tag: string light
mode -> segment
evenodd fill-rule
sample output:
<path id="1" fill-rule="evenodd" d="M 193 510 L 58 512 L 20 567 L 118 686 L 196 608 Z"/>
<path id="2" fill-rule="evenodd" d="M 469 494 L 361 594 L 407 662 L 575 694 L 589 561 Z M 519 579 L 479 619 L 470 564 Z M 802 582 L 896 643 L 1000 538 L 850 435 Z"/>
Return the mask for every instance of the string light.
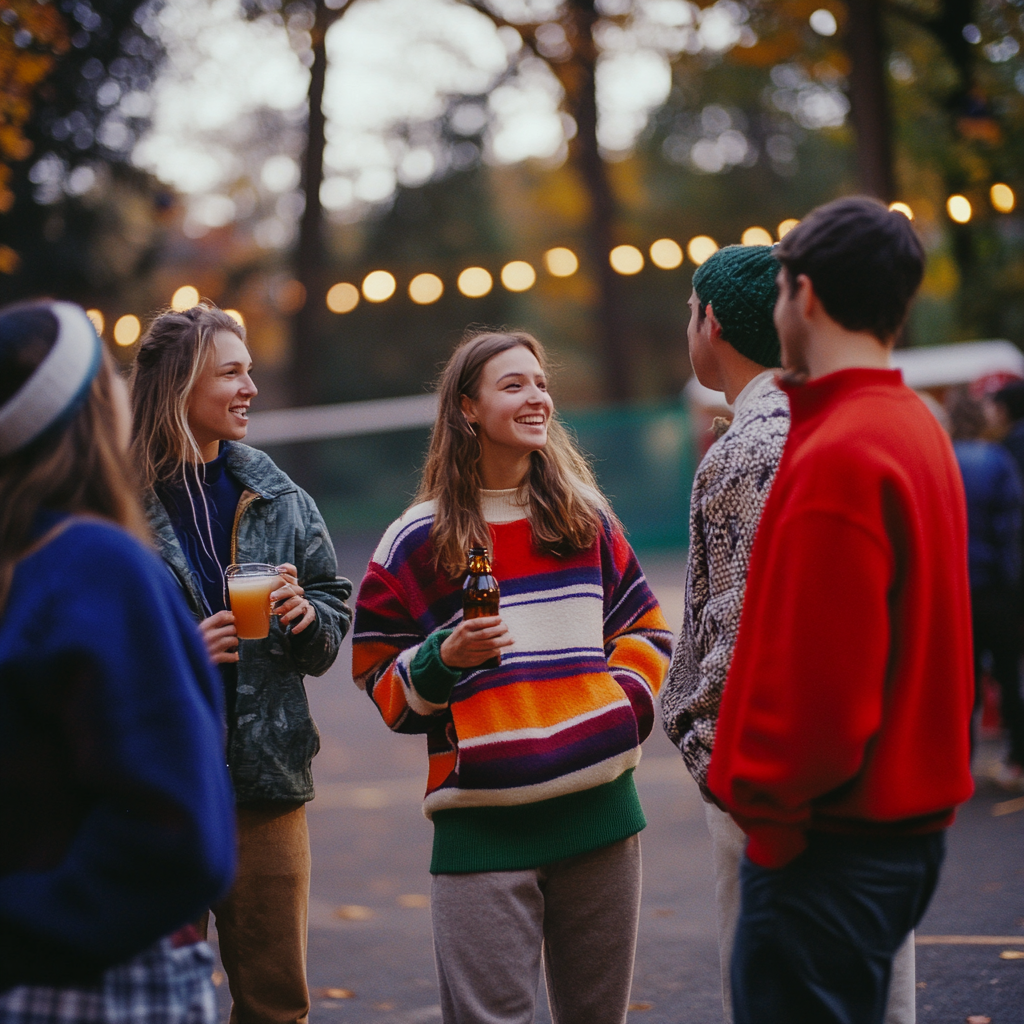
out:
<path id="1" fill-rule="evenodd" d="M 134 315 L 128 314 L 119 318 L 116 322 L 113 329 L 113 336 L 116 344 L 122 347 L 127 347 L 133 345 L 139 337 L 141 332 L 141 321 Z"/>
<path id="2" fill-rule="evenodd" d="M 557 277 L 569 277 L 577 271 L 579 264 L 578 259 L 573 251 L 564 247 L 555 247 L 547 251 L 544 255 L 545 266 L 551 275 Z"/>
<path id="3" fill-rule="evenodd" d="M 245 324 L 243 316 L 238 310 L 232 309 L 226 309 L 222 311 L 237 322 L 240 326 L 244 328 Z"/>
<path id="4" fill-rule="evenodd" d="M 956 194 L 949 197 L 946 204 L 948 214 L 953 221 L 960 224 L 965 224 L 970 221 L 973 211 L 969 201 L 964 195 Z"/>
<path id="5" fill-rule="evenodd" d="M 644 267 L 644 257 L 639 249 L 632 245 L 624 244 L 612 249 L 609 255 L 609 261 L 613 269 L 618 273 L 624 275 L 632 275 L 638 273 Z"/>
<path id="6" fill-rule="evenodd" d="M 1013 189 L 1004 183 L 996 183 L 991 186 L 990 193 L 990 199 L 993 206 L 998 212 L 1004 213 L 1008 213 L 1012 212 L 1016 204 L 1016 198 Z"/>
<path id="7" fill-rule="evenodd" d="M 794 218 L 788 218 L 779 223 L 777 230 L 777 236 L 780 241 L 787 233 L 798 225 L 799 221 Z"/>
<path id="8" fill-rule="evenodd" d="M 328 290 L 326 297 L 326 304 L 328 309 L 335 314 L 345 314 L 356 308 L 360 298 L 359 291 L 353 284 L 346 282 L 338 282 Z"/>
<path id="9" fill-rule="evenodd" d="M 431 273 L 421 273 L 412 279 L 408 288 L 408 293 L 413 302 L 422 305 L 431 304 L 437 301 L 442 296 L 444 289 L 443 281 L 436 275 Z"/>
<path id="10" fill-rule="evenodd" d="M 905 203 L 897 201 L 892 203 L 888 207 L 890 211 L 899 212 L 912 221 L 914 217 L 913 211 L 909 205 Z"/>
<path id="11" fill-rule="evenodd" d="M 457 286 L 460 292 L 467 297 L 476 298 L 485 296 L 490 292 L 493 286 L 493 278 L 487 270 L 481 267 L 470 267 L 463 270 L 459 275 L 457 281 Z"/>
<path id="12" fill-rule="evenodd" d="M 745 246 L 771 246 L 774 242 L 772 235 L 764 228 L 758 226 L 754 226 L 745 230 L 741 237 L 741 243 Z"/>
<path id="13" fill-rule="evenodd" d="M 503 267 L 500 275 L 502 283 L 507 290 L 514 292 L 523 292 L 532 287 L 536 280 L 536 273 L 532 265 L 525 261 L 513 261 L 508 263 Z"/>
<path id="14" fill-rule="evenodd" d="M 100 310 L 94 308 L 86 311 L 86 315 L 92 323 L 97 335 L 102 336 L 105 324 L 104 316 Z"/>
<path id="15" fill-rule="evenodd" d="M 675 241 L 666 237 L 653 242 L 649 249 L 651 260 L 657 268 L 669 270 L 677 268 L 683 263 L 684 257 L 682 247 Z"/>
<path id="16" fill-rule="evenodd" d="M 185 285 L 178 288 L 173 294 L 171 300 L 171 307 L 173 311 L 182 312 L 190 309 L 198 304 L 200 296 L 198 291 L 193 285 Z"/>
<path id="17" fill-rule="evenodd" d="M 719 249 L 717 242 L 709 236 L 705 235 L 700 235 L 691 239 L 687 247 L 687 253 L 692 262 L 699 266 L 701 265 L 712 255 Z"/>
<path id="18" fill-rule="evenodd" d="M 362 286 L 362 294 L 368 301 L 377 303 L 386 301 L 393 295 L 396 289 L 396 278 L 388 272 L 383 270 L 377 270 L 369 273 L 364 279 Z"/>

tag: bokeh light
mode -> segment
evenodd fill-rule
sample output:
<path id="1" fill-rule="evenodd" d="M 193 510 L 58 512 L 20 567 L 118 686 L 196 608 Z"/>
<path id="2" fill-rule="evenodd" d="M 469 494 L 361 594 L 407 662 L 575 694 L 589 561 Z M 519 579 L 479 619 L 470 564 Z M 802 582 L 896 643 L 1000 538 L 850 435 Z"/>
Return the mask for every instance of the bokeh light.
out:
<path id="1" fill-rule="evenodd" d="M 133 345 L 139 338 L 141 331 L 141 323 L 138 317 L 130 313 L 119 318 L 116 322 L 113 329 L 113 336 L 115 341 L 119 346 L 126 347 Z"/>
<path id="2" fill-rule="evenodd" d="M 233 309 L 224 309 L 223 312 L 235 320 L 238 324 L 244 328 L 245 324 L 244 318 L 240 311 Z"/>
<path id="3" fill-rule="evenodd" d="M 502 283 L 507 290 L 514 292 L 523 292 L 532 287 L 536 280 L 536 272 L 531 264 L 525 261 L 511 261 L 503 267 L 500 275 Z"/>
<path id="4" fill-rule="evenodd" d="M 612 249 L 609 255 L 609 260 L 612 267 L 617 273 L 624 275 L 632 275 L 638 273 L 644 267 L 644 258 L 642 252 L 633 245 L 623 244 Z"/>
<path id="5" fill-rule="evenodd" d="M 1012 188 L 1004 183 L 997 183 L 992 185 L 990 192 L 990 199 L 993 206 L 998 212 L 1005 213 L 1012 212 L 1016 204 L 1016 199 L 1015 194 Z"/>
<path id="6" fill-rule="evenodd" d="M 338 314 L 348 313 L 357 307 L 360 298 L 359 291 L 353 284 L 346 282 L 338 282 L 327 291 L 326 300 L 327 308 L 332 312 Z"/>
<path id="7" fill-rule="evenodd" d="M 899 201 L 889 204 L 889 210 L 895 212 L 899 212 L 912 221 L 914 217 L 913 211 L 909 205 Z"/>
<path id="8" fill-rule="evenodd" d="M 388 272 L 383 270 L 369 272 L 364 279 L 362 285 L 362 294 L 368 301 L 377 303 L 386 301 L 393 295 L 396 289 L 396 278 Z"/>
<path id="9" fill-rule="evenodd" d="M 97 335 L 102 335 L 105 324 L 103 313 L 98 309 L 93 308 L 86 311 L 86 315 L 92 323 Z"/>
<path id="10" fill-rule="evenodd" d="M 946 204 L 947 211 L 951 219 L 957 223 L 962 224 L 969 222 L 972 216 L 972 208 L 968 199 L 964 195 L 956 194 L 949 197 Z"/>
<path id="11" fill-rule="evenodd" d="M 687 247 L 687 253 L 692 262 L 697 265 L 701 265 L 712 255 L 719 249 L 717 242 L 709 236 L 703 235 L 699 235 L 690 240 Z"/>
<path id="12" fill-rule="evenodd" d="M 544 256 L 545 265 L 549 273 L 556 277 L 568 277 L 575 273 L 580 265 L 578 259 L 573 251 L 564 247 L 555 247 L 547 251 Z"/>
<path id="13" fill-rule="evenodd" d="M 409 284 L 408 293 L 413 302 L 423 305 L 430 304 L 438 300 L 443 294 L 444 286 L 440 277 L 431 273 L 422 273 L 415 276 Z"/>
<path id="14" fill-rule="evenodd" d="M 741 243 L 746 246 L 771 246 L 774 242 L 772 235 L 764 228 L 757 226 L 752 226 L 744 231 L 741 237 Z"/>
<path id="15" fill-rule="evenodd" d="M 457 282 L 458 289 L 465 296 L 475 298 L 487 295 L 493 287 L 493 278 L 487 270 L 481 267 L 470 267 L 463 270 L 459 275 Z"/>
<path id="16" fill-rule="evenodd" d="M 672 239 L 663 238 L 654 242 L 650 247 L 650 257 L 655 266 L 661 269 L 674 269 L 680 266 L 684 259 L 683 251 L 680 245 Z"/>
<path id="17" fill-rule="evenodd" d="M 193 285 L 185 285 L 178 288 L 173 294 L 171 301 L 171 308 L 179 312 L 191 309 L 198 304 L 200 296 L 198 291 Z"/>
<path id="18" fill-rule="evenodd" d="M 799 220 L 794 218 L 788 218 L 780 222 L 777 228 L 777 236 L 780 241 L 787 233 L 799 224 Z"/>
<path id="19" fill-rule="evenodd" d="M 835 35 L 838 29 L 837 21 L 833 13 L 829 9 L 821 8 L 816 10 L 810 15 L 809 22 L 812 29 L 819 35 L 829 37 Z"/>

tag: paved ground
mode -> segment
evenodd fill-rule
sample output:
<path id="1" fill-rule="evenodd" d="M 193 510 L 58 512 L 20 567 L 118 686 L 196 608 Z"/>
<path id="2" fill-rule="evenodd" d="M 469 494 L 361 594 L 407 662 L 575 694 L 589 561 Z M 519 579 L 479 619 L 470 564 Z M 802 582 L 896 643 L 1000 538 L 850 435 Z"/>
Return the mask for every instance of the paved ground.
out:
<path id="1" fill-rule="evenodd" d="M 308 976 L 315 993 L 311 1018 L 317 1024 L 430 1024 L 440 1020 L 431 949 L 428 900 L 431 829 L 419 810 L 426 768 L 421 738 L 395 736 L 385 728 L 368 699 L 350 683 L 348 643 L 334 669 L 323 679 L 307 681 L 324 748 L 315 763 L 318 798 L 309 808 L 313 855 Z M 1003 959 L 1000 954 L 1024 950 L 1024 804 L 984 784 L 951 831 L 948 858 L 940 889 L 919 932 L 923 936 L 1020 936 L 1018 943 L 921 945 L 918 949 L 918 1018 L 923 1024 L 963 1022 L 972 1014 L 996 1024 L 1024 1024 L 1024 959 Z M 658 730 L 648 743 L 636 780 L 650 825 L 643 835 L 645 882 L 631 1019 L 642 1024 L 702 1024 L 721 1020 L 710 854 L 699 795 L 671 744 Z M 682 616 L 682 565 L 680 559 L 644 559 L 647 571 L 674 627 Z M 358 582 L 373 542 L 352 542 L 338 547 L 342 570 Z M 539 1024 L 550 1021 L 542 995 L 537 1016 Z M 225 1015 L 229 1001 L 226 983 L 220 989 Z M 991 746 L 982 755 L 996 756 Z"/>

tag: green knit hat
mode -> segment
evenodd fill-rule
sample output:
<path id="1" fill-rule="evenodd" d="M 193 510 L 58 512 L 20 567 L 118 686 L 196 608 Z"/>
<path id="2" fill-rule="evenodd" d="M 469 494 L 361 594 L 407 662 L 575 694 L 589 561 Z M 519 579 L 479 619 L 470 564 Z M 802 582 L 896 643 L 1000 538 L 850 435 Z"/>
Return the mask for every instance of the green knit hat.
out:
<path id="1" fill-rule="evenodd" d="M 693 275 L 692 284 L 702 305 L 711 304 L 715 316 L 721 326 L 723 338 L 739 352 L 761 366 L 776 367 L 781 365 L 780 344 L 773 320 L 773 312 L 777 296 L 776 278 L 780 266 L 769 246 L 732 245 L 718 250 L 699 267 Z"/>

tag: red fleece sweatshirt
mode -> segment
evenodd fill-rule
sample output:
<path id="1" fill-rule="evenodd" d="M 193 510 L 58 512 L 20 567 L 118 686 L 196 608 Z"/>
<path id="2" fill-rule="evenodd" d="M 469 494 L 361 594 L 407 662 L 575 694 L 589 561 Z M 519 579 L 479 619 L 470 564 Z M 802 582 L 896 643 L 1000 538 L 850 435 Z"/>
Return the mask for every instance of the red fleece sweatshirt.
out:
<path id="1" fill-rule="evenodd" d="M 748 856 L 762 867 L 780 867 L 804 850 L 807 830 L 882 836 L 916 834 L 949 826 L 956 806 L 970 796 L 969 735 L 973 682 L 965 499 L 951 444 L 934 417 L 894 370 L 855 368 L 785 387 L 793 411 L 789 438 L 754 543 L 739 633 L 723 697 L 708 778 L 709 789 L 749 835 Z"/>

